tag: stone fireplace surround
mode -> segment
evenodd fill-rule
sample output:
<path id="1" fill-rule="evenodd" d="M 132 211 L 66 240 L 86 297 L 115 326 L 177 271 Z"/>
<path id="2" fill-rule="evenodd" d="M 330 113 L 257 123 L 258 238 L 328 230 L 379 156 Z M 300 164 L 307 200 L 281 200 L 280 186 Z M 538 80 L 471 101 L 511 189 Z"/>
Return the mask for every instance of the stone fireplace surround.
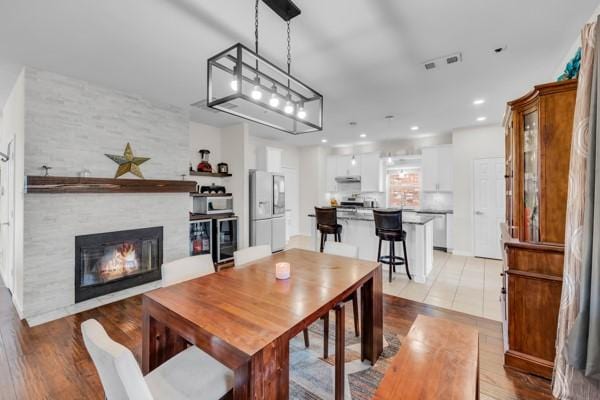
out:
<path id="1" fill-rule="evenodd" d="M 141 168 L 147 179 L 181 180 L 181 174 L 187 171 L 190 151 L 189 116 L 185 109 L 149 100 L 138 96 L 49 72 L 26 68 L 24 72 L 24 137 L 20 138 L 24 153 L 21 157 L 25 175 L 39 175 L 41 165 L 49 165 L 53 176 L 75 176 L 84 168 L 89 169 L 94 177 L 113 178 L 117 165 L 103 154 L 119 154 L 129 141 L 136 156 L 151 157 Z M 26 318 L 30 325 L 35 325 L 141 293 L 160 286 L 159 280 L 76 303 L 74 281 L 75 237 L 102 232 L 120 231 L 135 228 L 163 227 L 163 257 L 165 262 L 187 256 L 190 199 L 187 193 L 25 193 L 23 201 L 22 260 L 15 265 L 18 272 L 15 304 L 21 317 Z"/>

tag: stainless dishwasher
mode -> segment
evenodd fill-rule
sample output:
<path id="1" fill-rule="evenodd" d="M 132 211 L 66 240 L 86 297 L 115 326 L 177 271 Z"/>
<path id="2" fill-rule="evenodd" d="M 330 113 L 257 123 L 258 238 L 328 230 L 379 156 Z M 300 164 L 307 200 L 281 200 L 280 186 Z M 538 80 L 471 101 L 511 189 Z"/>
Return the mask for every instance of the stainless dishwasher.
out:
<path id="1" fill-rule="evenodd" d="M 433 234 L 433 245 L 434 249 L 447 251 L 447 246 L 446 213 L 435 213 L 419 212 L 420 215 L 434 217 Z"/>

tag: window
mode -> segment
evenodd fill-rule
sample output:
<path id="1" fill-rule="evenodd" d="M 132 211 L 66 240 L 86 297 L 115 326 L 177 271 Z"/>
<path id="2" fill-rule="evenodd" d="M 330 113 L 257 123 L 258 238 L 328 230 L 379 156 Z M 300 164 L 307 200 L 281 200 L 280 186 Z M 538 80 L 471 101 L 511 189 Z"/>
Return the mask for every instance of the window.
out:
<path id="1" fill-rule="evenodd" d="M 421 167 L 409 167 L 411 168 L 389 169 L 388 171 L 387 182 L 387 191 L 388 207 L 405 207 L 416 208 L 420 206 L 421 182 Z"/>

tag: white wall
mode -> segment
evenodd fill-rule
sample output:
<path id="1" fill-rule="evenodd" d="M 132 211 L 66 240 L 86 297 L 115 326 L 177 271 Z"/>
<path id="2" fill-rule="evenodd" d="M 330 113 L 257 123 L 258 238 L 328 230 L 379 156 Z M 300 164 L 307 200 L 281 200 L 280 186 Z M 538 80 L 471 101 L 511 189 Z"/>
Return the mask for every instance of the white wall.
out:
<path id="1" fill-rule="evenodd" d="M 250 169 L 256 169 L 257 161 L 256 159 L 257 155 L 257 149 L 265 146 L 278 148 L 282 149 L 282 168 L 298 169 L 300 161 L 299 160 L 300 154 L 299 147 L 285 144 L 283 143 L 253 136 L 250 136 L 249 140 L 248 163 Z"/>
<path id="2" fill-rule="evenodd" d="M 578 48 L 581 46 L 581 38 L 579 34 L 574 40 L 573 43 L 560 62 L 557 67 L 553 75 L 550 80 L 553 80 L 560 76 L 564 71 L 566 65 L 573 57 Z M 588 22 L 589 23 L 595 22 L 597 18 L 600 13 L 600 4 L 589 19 Z M 581 28 L 583 29 L 583 25 Z"/>
<path id="3" fill-rule="evenodd" d="M 329 151 L 326 147 L 318 146 L 300 147 L 300 161 L 299 165 L 300 171 L 299 177 L 300 193 L 300 234 L 311 235 L 310 226 L 310 220 L 308 214 L 314 213 L 314 207 L 328 204 L 326 196 L 326 157 Z"/>
<path id="4" fill-rule="evenodd" d="M 12 139 L 16 143 L 12 165 L 12 177 L 9 177 L 9 164 L 3 162 L 0 166 L 1 174 L 0 178 L 2 186 L 0 201 L 1 222 L 11 222 L 10 225 L 1 225 L 2 254 L 3 258 L 0 272 L 5 283 L 12 291 L 14 302 L 18 312 L 22 314 L 23 304 L 23 186 L 24 153 L 25 117 L 25 84 L 24 71 L 19 76 L 5 105 L 2 114 L 2 125 L 0 131 L 0 151 L 7 153 L 9 143 Z M 8 273 L 11 264 L 13 264 L 15 276 L 9 278 Z M 14 202 L 9 210 L 9 196 L 14 196 Z M 12 212 L 13 218 L 9 218 Z"/>
<path id="5" fill-rule="evenodd" d="M 202 149 L 207 149 L 211 152 L 209 156 L 210 162 L 216 172 L 218 162 L 221 162 L 221 149 L 222 145 L 221 140 L 221 132 L 219 128 L 212 126 L 195 122 L 190 122 L 189 127 L 190 134 L 189 149 L 189 160 L 194 171 L 201 160 L 201 157 L 198 151 Z"/>
<path id="6" fill-rule="evenodd" d="M 228 188 L 234 196 L 234 211 L 238 218 L 239 240 L 239 248 L 244 248 L 248 246 L 249 240 L 249 176 L 248 172 L 249 168 L 246 155 L 248 152 L 249 143 L 248 124 L 244 123 L 222 128 L 221 133 L 222 142 L 221 154 L 223 161 L 229 163 L 229 171 L 233 176 L 228 179 Z"/>
<path id="7" fill-rule="evenodd" d="M 453 163 L 454 185 L 453 197 L 454 207 L 453 232 L 454 252 L 463 255 L 473 255 L 474 250 L 473 225 L 473 189 L 474 183 L 473 172 L 474 160 L 483 158 L 504 157 L 504 129 L 498 125 L 465 129 L 461 129 L 453 131 Z"/>

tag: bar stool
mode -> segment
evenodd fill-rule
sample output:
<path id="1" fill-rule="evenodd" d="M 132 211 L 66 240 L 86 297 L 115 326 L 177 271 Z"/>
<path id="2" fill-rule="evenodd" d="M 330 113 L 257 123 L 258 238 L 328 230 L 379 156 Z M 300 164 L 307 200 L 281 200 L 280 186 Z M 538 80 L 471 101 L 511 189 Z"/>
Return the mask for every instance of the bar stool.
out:
<path id="1" fill-rule="evenodd" d="M 379 238 L 377 261 L 389 265 L 389 282 L 392 282 L 392 272 L 396 272 L 395 266 L 404 264 L 408 278 L 412 280 L 409 269 L 406 245 L 406 232 L 402 228 L 402 210 L 373 210 L 376 230 L 376 234 Z M 395 242 L 402 242 L 403 245 L 404 257 L 395 256 Z M 381 247 L 382 241 L 389 241 L 389 255 L 385 256 L 381 256 Z"/>
<path id="2" fill-rule="evenodd" d="M 333 234 L 335 242 L 341 242 L 341 237 L 342 225 L 337 223 L 337 209 L 330 207 L 315 207 L 316 225 L 321 234 L 320 248 L 320 252 L 323 252 L 325 243 L 327 239 L 327 235 Z"/>

